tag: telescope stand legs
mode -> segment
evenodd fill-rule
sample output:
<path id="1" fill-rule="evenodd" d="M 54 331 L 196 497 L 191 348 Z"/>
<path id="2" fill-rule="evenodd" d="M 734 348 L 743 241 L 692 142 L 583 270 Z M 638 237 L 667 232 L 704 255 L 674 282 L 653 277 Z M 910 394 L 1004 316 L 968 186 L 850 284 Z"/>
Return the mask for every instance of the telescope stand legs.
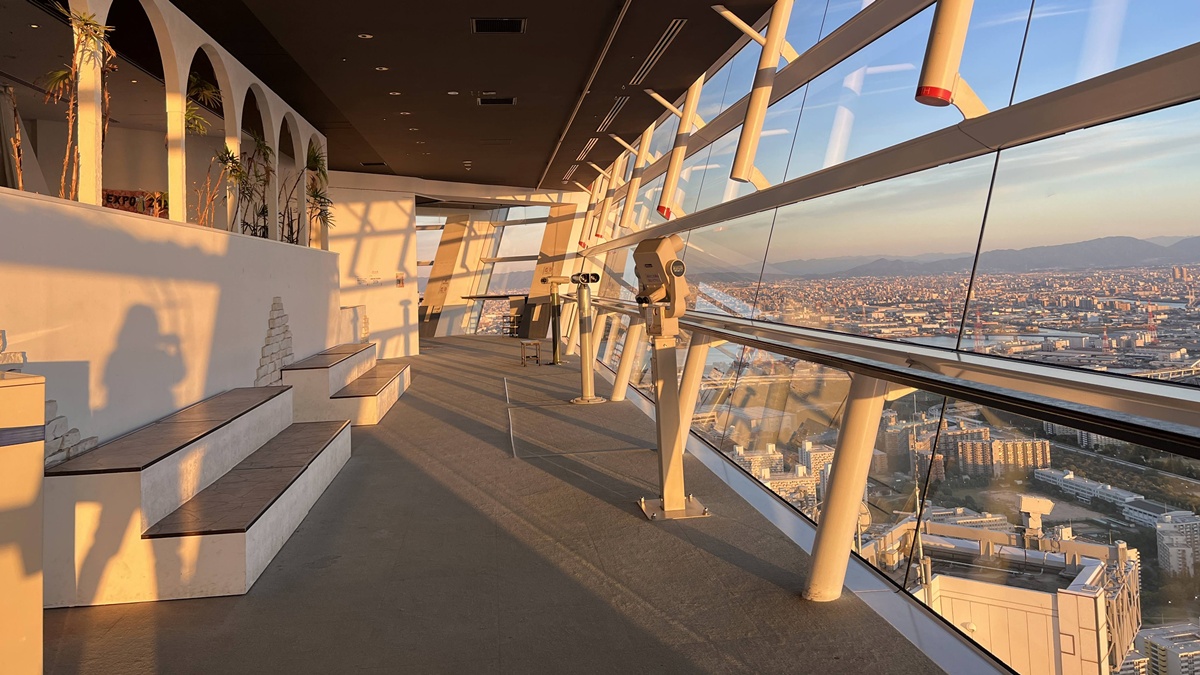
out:
<path id="1" fill-rule="evenodd" d="M 641 499 L 638 503 L 649 520 L 676 519 L 709 516 L 708 510 L 697 500 L 685 493 L 683 454 L 685 437 L 681 414 L 675 337 L 651 337 L 652 363 L 655 391 L 656 421 L 661 492 L 658 499 Z"/>

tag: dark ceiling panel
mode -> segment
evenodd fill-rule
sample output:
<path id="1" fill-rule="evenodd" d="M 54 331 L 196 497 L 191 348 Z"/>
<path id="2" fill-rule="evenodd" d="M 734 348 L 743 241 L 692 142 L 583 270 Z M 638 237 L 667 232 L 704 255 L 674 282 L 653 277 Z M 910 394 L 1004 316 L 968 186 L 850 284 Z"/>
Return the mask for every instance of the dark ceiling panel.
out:
<path id="1" fill-rule="evenodd" d="M 545 172 L 544 188 L 562 188 L 561 178 L 620 94 L 631 97 L 610 128 L 629 140 L 661 114 L 661 107 L 640 90 L 649 86 L 672 98 L 678 95 L 740 36 L 705 3 L 688 0 L 632 0 L 611 47 L 556 157 L 554 150 L 625 1 L 563 2 L 559 0 L 520 0 L 499 5 L 489 0 L 420 3 L 368 0 L 342 4 L 331 13 L 329 3 L 312 0 L 172 0 L 177 5 L 329 137 L 331 169 L 384 172 L 433 179 L 534 187 Z M 627 84 L 672 18 L 689 20 L 641 87 Z M 472 18 L 527 18 L 526 31 L 519 34 L 478 34 L 471 31 Z M 772 4 L 761 0 L 732 0 L 724 4 L 750 22 L 757 20 Z M 604 166 L 616 156 L 620 146 L 602 134 L 589 158 Z M 513 97 L 515 106 L 478 105 L 477 96 Z M 583 165 L 574 177 L 584 183 L 594 178 L 594 171 Z M 385 167 L 366 169 L 361 164 L 380 163 Z"/>

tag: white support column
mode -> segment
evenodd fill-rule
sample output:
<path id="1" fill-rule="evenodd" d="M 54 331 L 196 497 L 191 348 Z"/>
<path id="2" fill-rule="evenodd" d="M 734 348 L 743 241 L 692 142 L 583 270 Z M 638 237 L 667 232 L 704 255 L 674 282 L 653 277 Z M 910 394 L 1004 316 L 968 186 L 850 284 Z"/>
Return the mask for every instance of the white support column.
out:
<path id="1" fill-rule="evenodd" d="M 639 356 L 641 354 L 645 327 L 644 319 L 640 317 L 632 317 L 627 331 L 619 364 L 615 376 L 613 386 L 613 392 L 610 398 L 611 401 L 623 401 L 626 397 L 627 388 L 635 362 L 640 361 Z"/>
<path id="2" fill-rule="evenodd" d="M 240 223 L 236 222 L 235 212 L 237 196 L 237 189 L 225 177 L 226 215 L 227 230 L 234 232 L 241 232 Z M 234 157 L 240 157 L 241 149 L 241 143 L 238 123 L 236 119 L 231 120 L 227 112 L 225 136 L 225 145 L 232 153 Z M 224 110 L 229 111 L 233 107 L 227 105 Z M 219 171 L 219 168 L 214 170 Z"/>
<path id="3" fill-rule="evenodd" d="M 648 156 L 654 127 L 650 125 L 642 134 L 639 144 L 632 173 L 628 185 L 626 196 L 617 226 L 618 231 L 631 227 L 632 216 L 636 202 Z"/>
<path id="4" fill-rule="evenodd" d="M 703 74 L 688 88 L 673 147 L 670 154 L 657 210 L 662 217 L 669 220 L 675 215 L 681 215 L 681 205 L 677 203 L 676 194 L 689 139 L 692 131 L 704 82 Z"/>
<path id="5" fill-rule="evenodd" d="M 103 137 L 102 66 L 103 56 L 97 53 L 93 55 L 82 56 L 78 65 L 79 76 L 77 121 L 78 179 L 78 202 L 102 206 L 103 202 Z M 69 174 L 65 177 L 66 197 L 70 197 L 73 176 Z"/>
<path id="6" fill-rule="evenodd" d="M 45 384 L 44 377 L 0 372 L 0 513 L 4 514 L 4 545 L 0 547 L 0 639 L 0 663 L 5 673 L 41 673 L 43 664 L 43 544 Z"/>
<path id="7" fill-rule="evenodd" d="M 186 108 L 187 102 L 186 91 L 180 90 L 177 84 L 167 84 L 166 99 L 167 136 L 166 134 L 168 176 L 167 181 L 168 215 L 170 220 L 177 222 L 186 222 L 188 201 L 186 159 Z"/>
<path id="8" fill-rule="evenodd" d="M 731 171 L 731 179 L 741 182 L 749 182 L 753 173 L 756 155 L 767 110 L 769 106 L 777 67 L 794 0 L 776 0 L 773 7 L 753 84 Z"/>
<path id="9" fill-rule="evenodd" d="M 889 384 L 885 381 L 855 373 L 852 378 L 838 436 L 829 485 L 817 529 L 812 556 L 812 569 L 803 597 L 808 600 L 820 602 L 834 601 L 840 597 L 853 544 L 884 403 Z"/>
<path id="10" fill-rule="evenodd" d="M 703 333 L 693 332 L 691 342 L 689 346 L 680 385 L 680 400 L 682 425 L 684 430 L 682 436 L 685 441 L 689 433 L 710 348 L 714 341 L 711 336 Z"/>
<path id="11" fill-rule="evenodd" d="M 281 237 L 279 221 L 280 204 L 279 199 L 279 187 L 280 183 L 279 168 L 279 149 L 274 147 L 273 160 L 273 170 L 267 189 L 266 202 L 268 210 L 267 231 L 267 238 L 273 241 L 279 241 Z"/>
<path id="12" fill-rule="evenodd" d="M 602 360 L 606 365 L 610 363 L 614 352 L 617 338 L 621 325 L 621 314 L 614 313 L 609 316 L 612 316 L 604 352 Z"/>

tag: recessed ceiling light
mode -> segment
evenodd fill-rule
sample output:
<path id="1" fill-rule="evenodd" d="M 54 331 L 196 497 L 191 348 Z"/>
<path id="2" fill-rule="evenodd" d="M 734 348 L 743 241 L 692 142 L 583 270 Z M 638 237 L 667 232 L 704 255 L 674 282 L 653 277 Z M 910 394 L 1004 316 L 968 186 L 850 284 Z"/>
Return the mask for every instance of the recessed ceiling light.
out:
<path id="1" fill-rule="evenodd" d="M 30 24 L 30 28 L 33 29 L 38 29 L 40 25 L 36 24 Z"/>
<path id="2" fill-rule="evenodd" d="M 424 152 L 421 154 L 425 155 L 429 155 L 432 153 L 428 152 Z"/>
<path id="3" fill-rule="evenodd" d="M 375 68 L 376 71 L 385 71 L 389 70 L 389 67 L 384 66 L 380 66 Z"/>
<path id="4" fill-rule="evenodd" d="M 447 91 L 447 94 L 450 95 L 457 95 L 460 93 L 457 91 Z"/>
<path id="5" fill-rule="evenodd" d="M 416 141 L 416 144 L 424 144 L 427 142 L 423 141 Z"/>
<path id="6" fill-rule="evenodd" d="M 357 37 L 361 39 L 371 39 L 374 37 L 372 34 L 366 33 L 360 33 Z"/>
<path id="7" fill-rule="evenodd" d="M 412 131 L 417 131 L 420 129 L 416 128 L 410 128 L 407 130 Z"/>
<path id="8" fill-rule="evenodd" d="M 134 79 L 133 78 L 130 82 L 134 84 L 138 83 L 138 80 Z"/>
<path id="9" fill-rule="evenodd" d="M 401 92 L 396 91 L 393 91 L 389 92 L 389 95 L 393 96 L 397 96 L 401 95 Z"/>
<path id="10" fill-rule="evenodd" d="M 407 111 L 402 111 L 398 113 L 399 115 L 406 116 L 411 115 L 411 113 Z"/>
<path id="11" fill-rule="evenodd" d="M 483 96 L 492 96 L 496 94 L 496 92 L 494 91 L 483 91 L 479 93 Z"/>

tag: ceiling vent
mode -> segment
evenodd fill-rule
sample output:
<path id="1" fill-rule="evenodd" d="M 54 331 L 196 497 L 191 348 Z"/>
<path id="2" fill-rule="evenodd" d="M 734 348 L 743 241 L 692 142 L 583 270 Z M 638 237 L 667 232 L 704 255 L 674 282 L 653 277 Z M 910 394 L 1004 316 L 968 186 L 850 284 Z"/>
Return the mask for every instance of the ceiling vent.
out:
<path id="1" fill-rule="evenodd" d="M 570 180 L 573 175 L 578 168 L 578 164 L 572 164 L 568 170 L 564 175 L 562 180 L 565 182 Z"/>
<path id="2" fill-rule="evenodd" d="M 636 72 L 630 82 L 631 85 L 641 85 L 673 41 L 679 34 L 687 20 L 683 19 L 674 19 L 669 23 L 667 28 L 650 52 L 641 66 Z"/>
<path id="3" fill-rule="evenodd" d="M 597 129 L 597 132 L 601 133 L 606 132 L 628 100 L 627 96 L 616 97 L 614 104 Z"/>
<path id="4" fill-rule="evenodd" d="M 388 165 L 384 162 L 360 162 L 360 166 L 369 168 L 374 167 L 385 167 Z"/>
<path id="5" fill-rule="evenodd" d="M 474 18 L 471 20 L 472 32 L 478 34 L 520 34 L 525 33 L 527 19 L 523 18 Z"/>
<path id="6" fill-rule="evenodd" d="M 579 155 L 576 160 L 581 162 L 585 160 L 587 155 L 594 147 L 598 139 L 593 137 L 586 143 L 583 149 Z"/>
<path id="7" fill-rule="evenodd" d="M 477 100 L 478 104 L 482 106 L 494 106 L 492 105 L 510 106 L 515 105 L 515 97 L 503 97 L 489 96 L 487 97 L 478 97 Z"/>

